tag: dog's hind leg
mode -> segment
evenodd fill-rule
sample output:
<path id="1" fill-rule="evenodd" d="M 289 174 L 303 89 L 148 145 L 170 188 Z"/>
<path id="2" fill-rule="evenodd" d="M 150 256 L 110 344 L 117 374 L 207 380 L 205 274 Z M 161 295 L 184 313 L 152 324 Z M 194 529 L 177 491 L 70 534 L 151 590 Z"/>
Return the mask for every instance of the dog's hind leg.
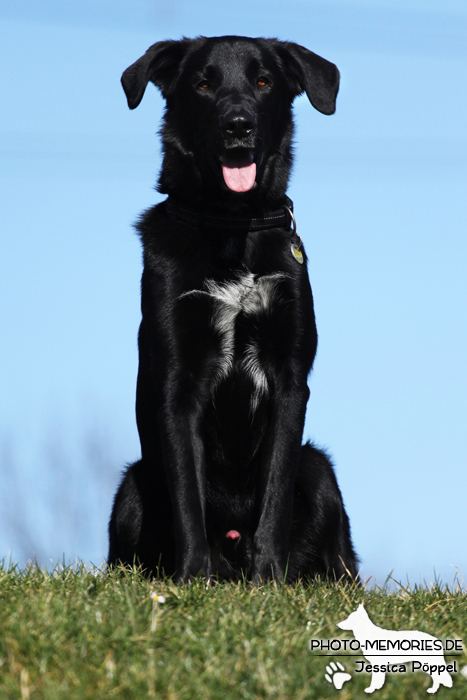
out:
<path id="1" fill-rule="evenodd" d="M 156 481 L 153 468 L 140 460 L 127 468 L 115 497 L 109 527 L 109 544 L 108 565 L 113 566 L 122 563 L 131 566 L 135 564 L 141 567 L 147 575 L 172 575 L 175 570 L 175 548 L 170 500 L 165 482 L 161 480 Z"/>
<path id="2" fill-rule="evenodd" d="M 372 674 L 370 686 L 367 688 L 365 688 L 365 692 L 369 694 L 373 693 L 376 690 L 382 688 L 385 682 L 385 677 L 386 677 L 384 672 L 377 672 L 373 671 Z"/>
<path id="3" fill-rule="evenodd" d="M 300 463 L 294 494 L 293 516 L 289 542 L 289 562 L 287 580 L 294 580 L 299 576 L 311 577 L 319 576 L 358 581 L 358 560 L 352 545 L 349 522 L 332 464 L 325 452 L 308 443 L 302 447 Z"/>

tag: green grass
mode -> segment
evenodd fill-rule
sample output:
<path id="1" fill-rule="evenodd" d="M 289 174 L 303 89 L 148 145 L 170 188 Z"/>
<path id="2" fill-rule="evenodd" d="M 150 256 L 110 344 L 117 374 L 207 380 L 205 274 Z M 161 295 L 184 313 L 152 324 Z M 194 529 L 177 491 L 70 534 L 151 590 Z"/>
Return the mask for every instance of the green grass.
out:
<path id="1" fill-rule="evenodd" d="M 0 567 L 0 700 L 57 699 L 162 698 L 170 700 L 251 700 L 260 698 L 304 700 L 310 698 L 363 698 L 371 676 L 355 673 L 353 660 L 332 655 L 327 659 L 310 654 L 310 638 L 353 638 L 350 632 L 341 632 L 335 625 L 363 602 L 374 623 L 392 629 L 418 629 L 443 638 L 467 638 L 467 597 L 460 586 L 399 587 L 397 592 L 321 583 L 291 587 L 271 584 L 256 588 L 247 583 L 214 585 L 208 589 L 202 580 L 179 588 L 169 581 L 148 582 L 136 572 L 95 575 L 81 564 L 48 573 L 36 567 Z M 385 686 L 373 696 L 382 700 L 431 697 L 425 694 L 432 680 L 423 673 L 387 676 Z M 324 679 L 328 661 L 341 661 L 354 677 L 339 691 Z M 452 689 L 441 687 L 435 697 L 455 699 L 467 698 L 467 679 L 457 672 Z M 456 657 L 459 670 L 467 664 L 466 654 Z M 150 597 L 153 591 L 166 596 L 164 604 Z"/>

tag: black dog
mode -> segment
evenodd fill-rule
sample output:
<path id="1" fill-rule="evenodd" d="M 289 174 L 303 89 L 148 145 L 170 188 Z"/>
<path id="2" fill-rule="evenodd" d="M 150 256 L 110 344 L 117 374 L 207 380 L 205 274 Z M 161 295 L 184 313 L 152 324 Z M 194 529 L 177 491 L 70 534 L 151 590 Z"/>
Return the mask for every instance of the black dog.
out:
<path id="1" fill-rule="evenodd" d="M 116 495 L 109 528 L 110 539 L 109 564 L 136 562 L 153 575 L 164 572 L 184 582 L 197 575 L 237 579 L 244 575 L 258 583 L 272 578 L 295 580 L 300 576 L 357 577 L 357 560 L 351 543 L 348 520 L 332 467 L 325 453 L 301 443 L 308 395 L 307 379 L 315 356 L 317 340 L 312 297 L 301 241 L 292 228 L 292 204 L 285 194 L 292 160 L 292 101 L 304 91 L 315 108 L 326 115 L 334 112 L 340 74 L 334 65 L 297 44 L 230 36 L 157 42 L 121 76 L 130 109 L 138 107 L 149 80 L 159 88 L 167 103 L 162 132 L 164 158 L 158 188 L 169 199 L 144 213 L 137 226 L 144 247 L 144 262 L 136 411 L 143 458 L 128 468 Z"/>

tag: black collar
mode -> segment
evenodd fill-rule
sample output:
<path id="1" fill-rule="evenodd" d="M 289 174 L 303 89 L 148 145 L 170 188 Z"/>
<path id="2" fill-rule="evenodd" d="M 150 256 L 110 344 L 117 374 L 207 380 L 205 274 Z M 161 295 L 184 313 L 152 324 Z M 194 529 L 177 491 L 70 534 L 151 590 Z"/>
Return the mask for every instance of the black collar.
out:
<path id="1" fill-rule="evenodd" d="M 214 214 L 178 203 L 174 198 L 169 197 L 166 201 L 166 211 L 169 218 L 176 220 L 195 226 L 209 227 L 231 231 L 256 231 L 277 228 L 291 228 L 293 221 L 293 217 L 288 210 L 293 213 L 293 203 L 287 196 L 285 204 L 282 208 L 267 212 L 263 217 L 248 217 L 244 215 L 229 214 L 228 216 L 223 216 L 218 214 Z"/>

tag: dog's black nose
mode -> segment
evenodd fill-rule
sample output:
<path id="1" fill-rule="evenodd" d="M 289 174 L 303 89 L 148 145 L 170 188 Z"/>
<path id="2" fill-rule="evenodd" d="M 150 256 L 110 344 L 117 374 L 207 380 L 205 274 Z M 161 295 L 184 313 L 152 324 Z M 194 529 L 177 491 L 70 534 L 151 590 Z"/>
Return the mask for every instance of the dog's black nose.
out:
<path id="1" fill-rule="evenodd" d="M 243 138 L 251 134 L 255 127 L 255 120 L 253 116 L 245 112 L 233 114 L 231 113 L 224 118 L 222 125 L 224 132 L 229 136 L 239 138 Z"/>

